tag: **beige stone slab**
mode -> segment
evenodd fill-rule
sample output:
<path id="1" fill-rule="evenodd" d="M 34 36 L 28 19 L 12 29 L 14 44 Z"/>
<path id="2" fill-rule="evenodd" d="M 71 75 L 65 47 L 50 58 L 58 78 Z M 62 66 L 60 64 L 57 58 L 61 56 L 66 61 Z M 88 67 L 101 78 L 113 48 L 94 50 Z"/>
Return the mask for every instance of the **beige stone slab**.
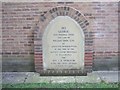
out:
<path id="1" fill-rule="evenodd" d="M 76 83 L 100 83 L 101 81 L 100 77 L 97 75 L 91 73 L 86 76 L 77 76 L 75 77 Z"/>
<path id="2" fill-rule="evenodd" d="M 50 81 L 51 77 L 42 76 L 41 77 L 39 73 L 34 73 L 32 74 L 28 74 L 28 76 L 25 82 L 26 83 L 50 83 Z"/>
<path id="3" fill-rule="evenodd" d="M 4 72 L 6 73 L 2 73 L 2 83 L 5 84 L 13 84 L 24 83 L 26 77 L 27 77 L 26 73 L 22 72 Z"/>
<path id="4" fill-rule="evenodd" d="M 51 79 L 51 83 L 75 83 L 75 77 L 73 76 L 58 76 L 56 77 L 52 77 Z"/>
<path id="5" fill-rule="evenodd" d="M 77 22 L 70 17 L 66 16 L 58 16 L 58 17 L 51 21 L 45 30 L 42 41 L 43 43 L 43 65 L 44 69 L 83 69 L 84 67 L 84 35 L 81 28 Z"/>

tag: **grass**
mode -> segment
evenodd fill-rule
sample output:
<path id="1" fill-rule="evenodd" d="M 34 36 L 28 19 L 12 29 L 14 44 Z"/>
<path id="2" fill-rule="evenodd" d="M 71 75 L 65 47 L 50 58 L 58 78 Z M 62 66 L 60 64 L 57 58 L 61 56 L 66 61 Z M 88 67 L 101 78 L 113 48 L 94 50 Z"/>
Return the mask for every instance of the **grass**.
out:
<path id="1" fill-rule="evenodd" d="M 6 88 L 118 88 L 118 84 L 120 84 L 120 83 L 108 83 L 103 82 L 99 83 L 28 83 L 24 84 L 26 83 L 16 84 L 3 84 L 3 86 L 1 87 Z"/>

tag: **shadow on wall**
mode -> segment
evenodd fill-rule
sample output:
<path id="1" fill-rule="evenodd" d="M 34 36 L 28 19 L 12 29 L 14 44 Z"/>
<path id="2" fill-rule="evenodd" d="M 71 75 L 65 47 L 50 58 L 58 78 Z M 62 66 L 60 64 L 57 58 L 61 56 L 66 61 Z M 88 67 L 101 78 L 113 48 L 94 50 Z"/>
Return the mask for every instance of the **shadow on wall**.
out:
<path id="1" fill-rule="evenodd" d="M 118 66 L 120 63 L 120 62 L 118 62 L 119 57 L 120 58 L 120 56 L 118 57 L 117 56 L 113 56 L 108 58 L 103 57 L 100 59 L 94 59 L 94 60 L 93 64 L 94 62 L 93 66 L 93 70 L 97 71 L 100 70 L 104 71 L 107 70 L 112 70 L 117 71 L 119 69 Z"/>

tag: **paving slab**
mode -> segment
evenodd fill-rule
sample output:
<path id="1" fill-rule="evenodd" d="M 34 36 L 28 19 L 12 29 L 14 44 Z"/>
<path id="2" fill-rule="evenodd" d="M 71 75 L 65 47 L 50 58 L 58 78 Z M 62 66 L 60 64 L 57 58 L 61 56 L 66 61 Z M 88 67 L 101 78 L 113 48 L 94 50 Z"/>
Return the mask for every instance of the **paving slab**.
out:
<path id="1" fill-rule="evenodd" d="M 2 82 L 2 73 L 0 71 L 0 85 Z"/>
<path id="2" fill-rule="evenodd" d="M 0 71 L 0 90 L 2 89 L 2 73 Z"/>
<path id="3" fill-rule="evenodd" d="M 75 76 L 76 83 L 100 83 L 101 81 L 100 77 L 97 75 L 91 74 L 93 73 L 88 73 L 88 75 L 86 76 Z"/>
<path id="4" fill-rule="evenodd" d="M 10 84 L 25 83 L 100 83 L 102 81 L 113 83 L 114 82 L 118 82 L 118 73 L 120 73 L 120 72 L 116 71 L 93 71 L 92 73 L 88 73 L 88 75 L 86 76 L 40 76 L 40 74 L 39 73 L 31 72 L 3 72 L 2 75 L 2 83 L 5 84 Z"/>
<path id="5" fill-rule="evenodd" d="M 47 76 L 40 76 L 40 74 L 38 73 L 30 73 L 32 74 L 28 74 L 28 76 L 25 81 L 25 83 L 50 83 L 51 77 Z"/>
<path id="6" fill-rule="evenodd" d="M 106 82 L 107 83 L 111 83 L 120 82 L 118 78 L 120 73 L 120 72 L 116 71 L 97 71 L 93 73 L 96 74 L 101 78 L 101 80 Z"/>
<path id="7" fill-rule="evenodd" d="M 6 72 L 2 74 L 3 78 L 2 76 L 2 83 L 5 84 L 11 84 L 24 83 L 26 77 L 27 77 L 26 73 L 22 72 L 18 73 L 20 72 Z"/>
<path id="8" fill-rule="evenodd" d="M 75 83 L 75 77 L 73 76 L 54 76 L 56 77 L 51 77 L 51 83 Z"/>

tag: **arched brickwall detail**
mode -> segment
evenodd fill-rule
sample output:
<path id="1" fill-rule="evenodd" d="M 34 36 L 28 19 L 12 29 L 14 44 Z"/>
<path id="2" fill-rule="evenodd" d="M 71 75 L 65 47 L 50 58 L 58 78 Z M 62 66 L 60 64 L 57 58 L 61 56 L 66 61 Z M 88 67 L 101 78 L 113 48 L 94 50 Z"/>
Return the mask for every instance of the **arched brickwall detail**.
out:
<path id="1" fill-rule="evenodd" d="M 38 23 L 37 21 L 34 33 L 34 58 L 35 68 L 36 72 L 40 72 L 38 71 L 43 70 L 43 56 L 42 51 L 43 53 L 42 48 L 42 37 L 45 29 L 49 22 L 58 16 L 68 16 L 75 20 L 80 26 L 82 29 L 84 33 L 85 39 L 85 55 L 84 59 L 85 65 L 85 70 L 89 71 L 88 72 L 92 71 L 92 66 L 93 62 L 92 64 L 93 58 L 93 48 L 91 47 L 93 43 L 94 42 L 91 42 L 92 40 L 92 36 L 88 33 L 90 33 L 87 27 L 88 27 L 89 23 L 82 13 L 79 11 L 73 8 L 69 7 L 65 7 L 61 6 L 63 7 L 56 7 L 44 12 L 36 19 L 38 19 Z M 89 43 L 90 41 L 91 43 Z"/>

